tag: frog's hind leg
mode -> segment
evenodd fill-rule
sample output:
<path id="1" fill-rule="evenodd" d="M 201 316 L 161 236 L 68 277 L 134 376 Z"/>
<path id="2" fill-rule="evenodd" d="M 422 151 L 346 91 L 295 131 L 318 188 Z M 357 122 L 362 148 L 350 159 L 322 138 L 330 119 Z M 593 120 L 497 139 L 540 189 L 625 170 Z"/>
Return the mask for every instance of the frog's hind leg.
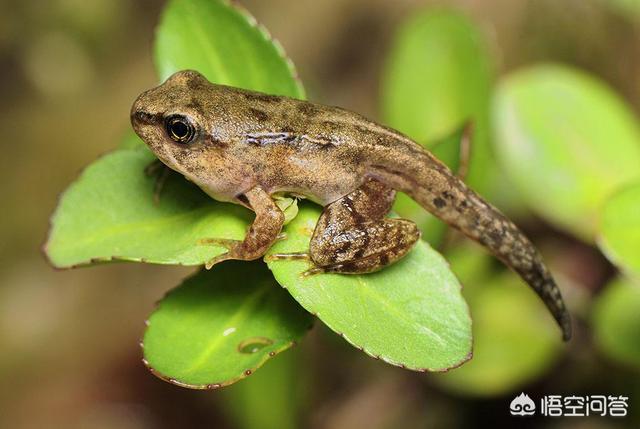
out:
<path id="1" fill-rule="evenodd" d="M 419 230 L 413 222 L 403 219 L 385 218 L 394 201 L 395 193 L 391 188 L 373 179 L 369 179 L 356 190 L 342 198 L 326 206 L 316 226 L 311 239 L 308 257 L 315 266 L 306 272 L 305 275 L 327 272 L 350 274 L 366 273 L 376 271 L 398 260 L 408 253 L 420 236 Z M 302 258 L 305 254 L 293 254 L 289 255 L 272 255 L 272 259 L 293 258 Z"/>

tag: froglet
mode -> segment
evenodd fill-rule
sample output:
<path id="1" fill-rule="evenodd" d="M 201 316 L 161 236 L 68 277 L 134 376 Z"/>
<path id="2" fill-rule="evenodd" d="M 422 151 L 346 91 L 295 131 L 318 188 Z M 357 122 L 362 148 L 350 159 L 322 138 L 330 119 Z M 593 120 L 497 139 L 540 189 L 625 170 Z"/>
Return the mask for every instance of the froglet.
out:
<path id="1" fill-rule="evenodd" d="M 520 275 L 542 299 L 560 326 L 565 340 L 571 337 L 571 321 L 559 289 L 534 246 L 512 222 L 468 187 L 441 162 L 418 144 L 398 131 L 378 124 L 350 111 L 280 96 L 275 96 L 211 83 L 198 72 L 187 70 L 175 73 L 162 84 L 141 94 L 132 105 L 131 120 L 136 132 L 162 162 L 194 183 L 215 200 L 239 204 L 255 211 L 255 218 L 243 241 L 212 239 L 211 243 L 225 247 L 228 251 L 209 262 L 207 267 L 227 259 L 253 260 L 263 256 L 280 235 L 284 220 L 283 213 L 274 202 L 273 195 L 285 193 L 302 196 L 324 206 L 306 254 L 274 255 L 273 258 L 307 258 L 313 266 L 309 273 L 329 272 L 348 274 L 373 272 L 397 261 L 409 252 L 421 235 L 417 226 L 409 220 L 386 217 L 394 201 L 396 191 L 405 192 L 426 210 L 480 244 Z"/>

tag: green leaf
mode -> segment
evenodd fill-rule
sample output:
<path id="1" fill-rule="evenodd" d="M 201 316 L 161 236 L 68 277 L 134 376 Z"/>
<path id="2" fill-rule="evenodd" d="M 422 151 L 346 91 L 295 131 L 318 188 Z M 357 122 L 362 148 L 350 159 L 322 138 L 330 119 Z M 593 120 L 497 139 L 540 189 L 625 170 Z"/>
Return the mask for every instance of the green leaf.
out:
<path id="1" fill-rule="evenodd" d="M 594 302 L 593 315 L 593 324 L 595 341 L 601 351 L 616 361 L 640 367 L 640 311 L 640 287 L 620 278 L 609 283 Z"/>
<path id="2" fill-rule="evenodd" d="M 637 19 L 640 18 L 640 1 L 636 0 L 599 0 L 610 8 L 620 13 L 620 15 L 629 18 L 633 18 Z"/>
<path id="3" fill-rule="evenodd" d="M 489 99 L 492 77 L 492 68 L 483 37 L 476 25 L 458 12 L 447 10 L 426 10 L 411 17 L 400 29 L 396 36 L 384 70 L 382 85 L 382 110 L 384 120 L 391 126 L 400 130 L 419 142 L 430 142 L 442 139 L 471 119 L 475 125 L 469 175 L 469 181 L 476 189 L 483 190 L 490 182 L 490 175 L 495 170 L 490 167 L 491 158 L 489 151 Z"/>
<path id="4" fill-rule="evenodd" d="M 245 429 L 295 429 L 301 427 L 299 420 L 301 410 L 305 405 L 308 388 L 308 374 L 302 364 L 303 357 L 298 348 L 294 348 L 275 359 L 269 360 L 260 370 L 254 374 L 249 383 L 238 383 L 219 392 L 223 400 L 221 410 L 226 413 L 238 428 Z"/>
<path id="5" fill-rule="evenodd" d="M 457 366 L 469 359 L 471 354 L 471 322 L 466 304 L 460 294 L 460 285 L 443 258 L 421 240 L 407 256 L 400 261 L 376 273 L 361 275 L 321 274 L 303 278 L 300 274 L 310 267 L 307 261 L 285 260 L 267 261 L 277 281 L 286 288 L 297 301 L 350 343 L 371 356 L 377 357 L 388 363 L 414 370 L 442 371 Z M 288 238 L 275 244 L 268 253 L 308 252 L 310 238 L 320 213 L 319 207 L 303 204 L 298 215 L 285 229 Z"/>
<path id="6" fill-rule="evenodd" d="M 412 220 L 417 224 L 422 232 L 422 238 L 435 247 L 439 246 L 442 242 L 446 231 L 447 225 L 428 212 L 420 205 L 404 193 L 399 192 L 393 207 L 393 209 L 400 217 Z M 463 164 L 469 160 L 463 158 L 468 150 L 468 141 L 465 143 L 469 129 L 466 125 L 460 128 L 455 132 L 443 139 L 432 144 L 428 145 L 428 149 L 439 159 L 445 163 L 453 172 L 460 172 L 460 169 L 467 169 Z"/>
<path id="7" fill-rule="evenodd" d="M 464 179 L 467 172 L 469 161 L 468 157 L 471 151 L 470 147 L 473 130 L 473 126 L 469 122 L 459 127 L 455 131 L 445 138 L 427 146 L 432 154 L 449 167 L 450 170 Z"/>
<path id="8" fill-rule="evenodd" d="M 156 33 L 155 54 L 156 67 L 161 79 L 164 80 L 177 71 L 187 69 L 197 70 L 213 82 L 276 95 L 282 95 L 300 98 L 305 98 L 304 90 L 296 75 L 292 62 L 287 58 L 281 45 L 272 39 L 265 28 L 257 24 L 255 19 L 248 12 L 237 5 L 223 0 L 171 0 L 166 6 Z"/>
<path id="9" fill-rule="evenodd" d="M 149 318 L 143 341 L 145 363 L 154 374 L 168 381 L 186 387 L 201 389 L 225 386 L 248 376 L 274 355 L 289 348 L 305 334 L 312 322 L 312 317 L 301 309 L 274 280 L 262 262 L 227 261 L 210 271 L 201 271 L 189 278 L 163 298 L 158 307 Z"/>
<path id="10" fill-rule="evenodd" d="M 462 294 L 471 306 L 473 318 L 474 358 L 459 369 L 438 376 L 439 383 L 449 390 L 476 396 L 493 396 L 513 391 L 538 378 L 550 368 L 559 356 L 562 348 L 555 324 L 542 303 L 532 291 L 513 273 L 494 274 L 490 272 L 491 260 L 476 246 L 462 246 L 447 258 L 465 286 Z"/>
<path id="11" fill-rule="evenodd" d="M 249 210 L 236 205 L 216 202 L 194 185 L 175 173 L 169 176 L 163 187 L 158 204 L 154 204 L 154 190 L 156 178 L 145 176 L 144 168 L 155 160 L 154 156 L 147 149 L 130 149 L 115 151 L 101 158 L 86 168 L 79 178 L 63 194 L 53 216 L 49 236 L 44 249 L 52 264 L 60 269 L 100 262 L 119 260 L 164 264 L 201 265 L 227 250 L 223 247 L 199 244 L 202 239 L 214 237 L 241 240 L 253 216 Z M 297 205 L 292 198 L 282 198 L 277 201 L 289 220 L 295 216 Z"/>
<path id="12" fill-rule="evenodd" d="M 297 198 L 287 197 L 280 195 L 272 195 L 273 199 L 280 210 L 284 212 L 285 216 L 284 224 L 287 224 L 297 216 L 298 212 L 298 202 Z"/>
<path id="13" fill-rule="evenodd" d="M 600 237 L 598 241 L 601 248 L 610 260 L 620 266 L 631 274 L 640 277 L 640 183 L 635 183 L 615 193 L 604 205 L 600 226 Z"/>
<path id="14" fill-rule="evenodd" d="M 166 264 L 200 265 L 226 250 L 220 247 L 200 245 L 199 240 L 209 237 L 242 239 L 251 216 L 249 211 L 239 206 L 217 203 L 196 187 L 177 175 L 171 175 L 163 188 L 158 206 L 154 204 L 153 196 L 155 179 L 145 175 L 143 169 L 155 159 L 148 150 L 116 150 L 90 165 L 72 185 L 65 191 L 53 216 L 50 234 L 45 247 L 46 253 L 54 266 L 63 268 L 103 261 L 118 260 L 137 261 Z"/>
<path id="15" fill-rule="evenodd" d="M 610 89 L 598 80 L 579 71 L 556 65 L 543 65 L 517 72 L 502 81 L 495 97 L 494 122 L 497 133 L 497 149 L 505 169 L 531 208 L 549 221 L 585 239 L 594 240 L 600 207 L 608 195 L 623 183 L 640 176 L 640 130 L 636 119 L 622 100 Z"/>

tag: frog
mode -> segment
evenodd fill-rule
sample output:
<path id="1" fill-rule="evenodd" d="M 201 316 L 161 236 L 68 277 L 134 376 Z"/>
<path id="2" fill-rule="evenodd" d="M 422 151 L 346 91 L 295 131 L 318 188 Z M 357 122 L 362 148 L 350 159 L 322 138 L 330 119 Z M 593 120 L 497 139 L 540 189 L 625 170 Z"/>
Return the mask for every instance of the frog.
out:
<path id="1" fill-rule="evenodd" d="M 480 245 L 520 276 L 540 297 L 559 326 L 565 341 L 571 338 L 571 319 L 560 290 L 537 249 L 521 230 L 498 209 L 485 200 L 424 147 L 401 132 L 348 110 L 280 95 L 275 95 L 213 83 L 193 69 L 175 72 L 158 86 L 142 92 L 133 103 L 130 115 L 133 129 L 162 163 L 195 184 L 213 199 L 246 207 L 256 214 L 243 240 L 207 239 L 205 243 L 225 248 L 225 252 L 206 263 L 206 269 L 228 259 L 253 260 L 263 257 L 275 242 L 281 239 L 285 216 L 276 201 L 278 196 L 287 195 L 306 198 L 323 207 L 306 252 L 268 255 L 270 259 L 306 259 L 311 267 L 305 274 L 333 273 L 346 275 L 372 273 L 393 264 L 406 256 L 420 239 L 422 233 L 413 221 L 389 216 L 397 192 L 404 192 L 427 211 Z"/>

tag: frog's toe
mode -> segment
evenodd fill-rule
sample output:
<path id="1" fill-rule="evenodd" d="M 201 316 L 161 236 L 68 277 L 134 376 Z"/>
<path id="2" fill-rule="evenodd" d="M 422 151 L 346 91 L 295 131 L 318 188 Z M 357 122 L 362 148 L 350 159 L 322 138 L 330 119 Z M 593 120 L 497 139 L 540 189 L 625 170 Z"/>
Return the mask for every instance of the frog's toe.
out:
<path id="1" fill-rule="evenodd" d="M 309 269 L 301 273 L 300 277 L 304 279 L 308 278 L 315 275 L 326 273 L 327 271 L 325 268 L 316 266 L 314 267 Z"/>
<path id="2" fill-rule="evenodd" d="M 231 249 L 243 241 L 238 240 L 219 238 L 203 238 L 198 240 L 198 244 L 201 245 L 223 247 L 227 249 Z"/>
<path id="3" fill-rule="evenodd" d="M 299 252 L 295 253 L 291 253 L 271 254 L 264 257 L 265 261 L 288 260 L 309 260 L 310 258 L 309 254 L 305 252 Z"/>
<path id="4" fill-rule="evenodd" d="M 219 263 L 229 259 L 233 259 L 231 254 L 228 252 L 226 252 L 213 258 L 207 262 L 205 264 L 205 269 L 209 270 L 215 265 Z"/>

